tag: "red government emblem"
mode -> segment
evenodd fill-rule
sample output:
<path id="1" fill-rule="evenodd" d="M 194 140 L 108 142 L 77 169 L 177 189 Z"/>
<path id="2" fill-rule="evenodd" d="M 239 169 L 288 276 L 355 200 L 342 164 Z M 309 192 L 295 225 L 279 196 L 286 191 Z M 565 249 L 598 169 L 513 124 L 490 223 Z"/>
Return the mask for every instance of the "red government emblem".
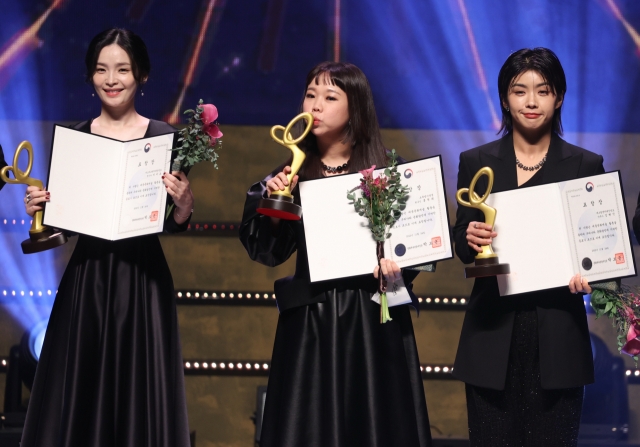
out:
<path id="1" fill-rule="evenodd" d="M 153 211 L 152 213 L 151 211 L 150 221 L 153 222 L 158 220 L 158 211 Z"/>
<path id="2" fill-rule="evenodd" d="M 615 253 L 615 258 L 616 264 L 620 264 L 625 263 L 625 260 L 624 253 L 617 253 L 616 255 Z"/>
<path id="3" fill-rule="evenodd" d="M 437 236 L 439 237 L 433 237 L 431 240 L 431 244 L 433 248 L 436 248 L 441 247 L 442 244 L 441 237 Z"/>

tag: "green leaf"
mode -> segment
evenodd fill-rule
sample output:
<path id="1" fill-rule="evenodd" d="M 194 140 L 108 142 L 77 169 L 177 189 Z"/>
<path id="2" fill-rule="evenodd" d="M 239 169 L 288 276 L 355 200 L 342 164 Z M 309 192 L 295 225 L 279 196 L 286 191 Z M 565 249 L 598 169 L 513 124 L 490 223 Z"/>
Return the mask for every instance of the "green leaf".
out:
<path id="1" fill-rule="evenodd" d="M 610 302 L 607 302 L 604 312 L 606 313 L 610 311 L 613 305 L 613 303 L 609 301 Z"/>

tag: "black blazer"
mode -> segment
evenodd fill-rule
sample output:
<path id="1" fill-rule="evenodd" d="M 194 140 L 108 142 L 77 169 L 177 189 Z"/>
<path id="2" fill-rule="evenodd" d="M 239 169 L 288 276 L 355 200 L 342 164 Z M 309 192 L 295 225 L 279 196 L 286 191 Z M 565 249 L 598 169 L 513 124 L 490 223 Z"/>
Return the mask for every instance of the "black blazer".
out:
<path id="1" fill-rule="evenodd" d="M 515 311 L 526 303 L 537 308 L 541 383 L 543 389 L 556 389 L 582 386 L 594 382 L 593 361 L 585 309 L 582 294 L 574 295 L 565 287 L 539 292 L 500 297 L 496 277 L 475 279 L 464 321 L 454 367 L 453 375 L 464 382 L 477 386 L 501 390 L 505 385 Z M 496 174 L 492 192 L 517 189 L 517 170 L 512 135 L 508 134 L 501 139 L 464 152 L 460 156 L 457 189 L 468 187 L 475 173 L 484 166 L 490 166 Z M 544 169 L 542 182 L 546 184 L 604 173 L 603 157 L 570 144 L 553 134 Z M 466 230 L 470 221 L 484 221 L 484 216 L 480 210 L 458 205 L 454 234 L 455 250 L 460 259 L 467 264 L 473 262 L 476 252 L 466 243 Z M 486 175 L 477 183 L 476 192 L 481 195 L 486 191 L 487 181 Z M 540 224 L 540 235 L 532 235 L 531 244 L 533 249 L 539 236 L 544 235 L 544 222 Z"/>
<path id="2" fill-rule="evenodd" d="M 7 166 L 7 163 L 5 162 L 2 146 L 0 146 L 0 169 L 1 169 L 6 166 Z M 4 187 L 5 183 L 5 182 L 0 179 L 0 190 Z"/>
<path id="3" fill-rule="evenodd" d="M 638 199 L 637 206 L 632 222 L 633 231 L 637 241 L 640 243 L 640 195 L 639 193 Z"/>

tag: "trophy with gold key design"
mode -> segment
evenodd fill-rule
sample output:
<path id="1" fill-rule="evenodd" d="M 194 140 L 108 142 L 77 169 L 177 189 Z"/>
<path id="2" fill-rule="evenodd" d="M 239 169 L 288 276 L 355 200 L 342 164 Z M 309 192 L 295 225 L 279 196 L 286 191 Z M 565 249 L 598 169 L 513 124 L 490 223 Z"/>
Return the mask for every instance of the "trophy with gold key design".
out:
<path id="1" fill-rule="evenodd" d="M 484 214 L 486 224 L 494 228 L 497 213 L 496 209 L 491 207 L 485 203 L 492 189 L 494 180 L 494 171 L 489 167 L 483 167 L 476 173 L 471 182 L 469 188 L 462 188 L 457 191 L 456 198 L 459 204 L 469 207 L 481 210 Z M 493 276 L 511 273 L 509 264 L 500 264 L 497 254 L 493 250 L 490 244 L 481 246 L 482 252 L 477 254 L 475 260 L 475 266 L 465 267 L 465 278 L 471 278 Z M 475 191 L 476 182 L 484 175 L 488 176 L 488 182 L 487 189 L 481 198 Z M 468 194 L 468 202 L 463 199 L 463 194 Z"/>
<path id="2" fill-rule="evenodd" d="M 287 220 L 300 220 L 302 215 L 302 211 L 301 207 L 294 203 L 294 196 L 292 195 L 290 186 L 293 179 L 301 167 L 306 157 L 304 152 L 297 146 L 309 133 L 313 124 L 313 116 L 309 113 L 304 112 L 298 115 L 285 127 L 279 125 L 271 127 L 271 136 L 275 141 L 291 150 L 293 155 L 291 163 L 291 171 L 287 176 L 288 184 L 283 191 L 275 191 L 271 193 L 270 197 L 261 199 L 257 208 L 257 212 L 269 216 Z M 301 135 L 294 139 L 292 138 L 291 131 L 294 125 L 301 120 L 306 120 L 306 126 Z M 284 131 L 281 139 L 275 133 L 280 130 Z"/>
<path id="3" fill-rule="evenodd" d="M 18 147 L 14 156 L 12 166 L 6 166 L 0 170 L 0 178 L 8 184 L 24 184 L 30 186 L 35 186 L 43 190 L 43 183 L 41 180 L 29 177 L 33 164 L 33 149 L 31 144 L 27 141 L 23 141 Z M 56 232 L 51 228 L 47 227 L 42 224 L 43 218 L 43 209 L 34 213 L 31 227 L 29 231 L 29 239 L 24 240 L 21 244 L 22 250 L 24 254 L 36 253 L 60 246 L 67 242 L 67 237 L 61 232 Z M 27 168 L 24 172 L 20 170 L 18 164 L 20 153 L 26 149 L 28 156 L 28 163 Z M 14 178 L 9 177 L 9 172 L 13 173 Z"/>

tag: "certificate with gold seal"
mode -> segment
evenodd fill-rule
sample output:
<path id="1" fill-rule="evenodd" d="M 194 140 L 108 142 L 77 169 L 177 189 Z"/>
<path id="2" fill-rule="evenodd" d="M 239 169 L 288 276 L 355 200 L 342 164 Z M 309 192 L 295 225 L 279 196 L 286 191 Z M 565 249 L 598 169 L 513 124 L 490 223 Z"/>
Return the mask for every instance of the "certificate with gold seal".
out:
<path id="1" fill-rule="evenodd" d="M 635 261 L 629 234 L 619 171 L 551 184 L 491 194 L 487 202 L 501 211 L 495 229 L 498 234 L 492 245 L 500 254 L 501 261 L 510 263 L 511 273 L 498 278 L 501 296 L 567 286 L 572 275 L 579 273 L 590 282 L 603 281 L 636 275 Z"/>
<path id="2" fill-rule="evenodd" d="M 169 170 L 174 133 L 124 142 L 56 125 L 54 131 L 48 185 L 51 197 L 44 214 L 44 221 L 46 225 L 109 240 L 117 240 L 163 231 L 167 196 L 161 175 Z"/>

